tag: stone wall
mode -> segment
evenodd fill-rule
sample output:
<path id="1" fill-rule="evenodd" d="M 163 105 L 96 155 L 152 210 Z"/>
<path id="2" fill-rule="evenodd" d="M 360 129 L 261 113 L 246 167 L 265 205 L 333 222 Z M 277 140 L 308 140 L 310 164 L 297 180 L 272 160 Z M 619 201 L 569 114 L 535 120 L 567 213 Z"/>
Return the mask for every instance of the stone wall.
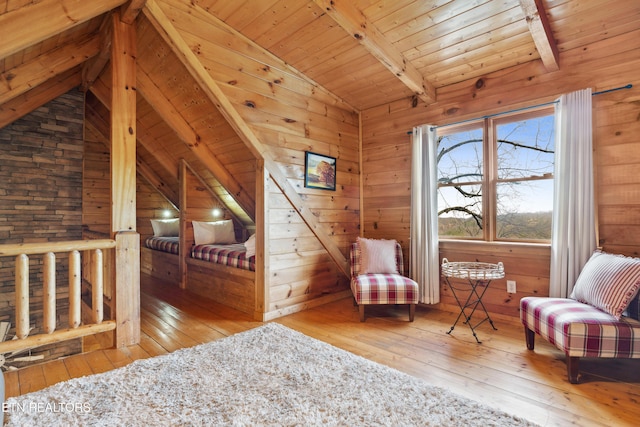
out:
<path id="1" fill-rule="evenodd" d="M 82 182 L 84 110 L 84 92 L 73 90 L 0 130 L 0 244 L 78 240 L 82 238 Z M 13 337 L 15 322 L 15 273 L 13 257 L 0 257 L 0 321 L 10 321 L 12 326 L 7 338 Z M 42 298 L 41 257 L 30 255 L 30 321 L 34 334 L 42 327 Z M 57 329 L 68 328 L 68 284 L 66 256 L 57 253 Z M 79 352 L 81 345 L 79 339 L 64 343 L 35 349 L 32 354 L 45 353 L 46 359 Z"/>

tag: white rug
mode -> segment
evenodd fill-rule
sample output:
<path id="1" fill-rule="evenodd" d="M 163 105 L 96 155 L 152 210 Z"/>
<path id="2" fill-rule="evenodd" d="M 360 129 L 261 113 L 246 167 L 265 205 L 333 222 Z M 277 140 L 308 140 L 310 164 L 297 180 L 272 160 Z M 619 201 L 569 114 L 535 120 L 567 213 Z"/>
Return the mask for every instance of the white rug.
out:
<path id="1" fill-rule="evenodd" d="M 138 360 L 125 367 L 104 373 L 70 380 L 40 391 L 9 399 L 4 405 L 6 425 L 35 426 L 191 426 L 219 425 L 242 426 L 248 425 L 293 426 L 327 425 L 332 426 L 529 426 L 533 424 L 427 384 L 421 380 L 347 352 L 275 323 L 270 324 L 223 339 L 150 359 Z"/>

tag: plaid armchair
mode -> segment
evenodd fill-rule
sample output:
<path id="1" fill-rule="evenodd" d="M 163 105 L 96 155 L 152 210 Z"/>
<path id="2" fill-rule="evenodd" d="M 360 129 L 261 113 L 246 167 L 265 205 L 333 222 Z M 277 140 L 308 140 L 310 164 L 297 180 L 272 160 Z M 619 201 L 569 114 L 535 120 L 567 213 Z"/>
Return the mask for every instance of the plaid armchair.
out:
<path id="1" fill-rule="evenodd" d="M 372 304 L 409 304 L 409 320 L 413 322 L 419 293 L 418 284 L 411 279 L 403 275 L 403 258 L 401 246 L 396 242 L 396 248 L 395 253 L 397 269 L 399 274 L 379 273 L 360 274 L 361 268 L 361 251 L 358 242 L 351 244 L 350 256 L 351 266 L 351 288 L 355 301 L 359 308 L 360 321 L 365 322 L 364 306 Z"/>
<path id="2" fill-rule="evenodd" d="M 570 298 L 532 297 L 523 297 L 520 302 L 520 317 L 524 326 L 526 343 L 528 350 L 534 350 L 535 335 L 538 334 L 566 354 L 568 380 L 572 383 L 577 383 L 579 372 L 578 364 L 581 357 L 612 358 L 640 358 L 640 297 L 637 292 L 640 285 L 640 259 L 608 254 L 597 250 L 583 268 L 577 280 Z"/>
<path id="3" fill-rule="evenodd" d="M 640 358 L 640 321 L 624 316 L 617 321 L 613 316 L 587 304 L 564 298 L 526 297 L 520 301 L 522 323 L 525 325 L 526 343 L 529 350 L 534 350 L 534 341 L 536 333 L 564 352 L 567 358 L 567 373 L 569 381 L 574 384 L 578 382 L 578 361 L 582 357 L 617 358 Z"/>

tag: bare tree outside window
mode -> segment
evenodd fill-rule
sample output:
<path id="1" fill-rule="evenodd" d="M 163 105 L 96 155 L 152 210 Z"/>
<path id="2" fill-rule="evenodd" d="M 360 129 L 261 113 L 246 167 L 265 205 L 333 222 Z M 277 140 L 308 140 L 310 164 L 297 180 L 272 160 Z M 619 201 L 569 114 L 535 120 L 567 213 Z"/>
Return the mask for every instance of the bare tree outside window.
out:
<path id="1" fill-rule="evenodd" d="M 539 112 L 491 120 L 448 132 L 440 136 L 438 142 L 438 169 L 439 191 L 438 205 L 439 219 L 439 233 L 441 237 L 504 240 L 550 241 L 553 194 L 554 144 L 555 136 L 553 115 L 546 111 L 544 115 Z M 484 139 L 484 129 L 490 129 L 488 137 Z"/>
<path id="2" fill-rule="evenodd" d="M 438 196 L 439 232 L 440 236 L 482 238 L 482 231 L 484 227 L 482 186 L 484 174 L 484 153 L 482 128 L 474 128 L 438 137 L 438 174 L 439 192 Z"/>

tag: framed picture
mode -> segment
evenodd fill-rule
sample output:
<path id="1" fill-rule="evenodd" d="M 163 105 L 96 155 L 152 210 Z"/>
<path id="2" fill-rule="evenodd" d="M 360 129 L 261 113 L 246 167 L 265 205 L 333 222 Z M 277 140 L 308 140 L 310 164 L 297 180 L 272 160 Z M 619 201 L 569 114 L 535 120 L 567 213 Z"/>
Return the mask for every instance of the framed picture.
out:
<path id="1" fill-rule="evenodd" d="M 335 191 L 336 187 L 336 158 L 306 151 L 305 154 L 305 187 L 329 190 Z"/>

